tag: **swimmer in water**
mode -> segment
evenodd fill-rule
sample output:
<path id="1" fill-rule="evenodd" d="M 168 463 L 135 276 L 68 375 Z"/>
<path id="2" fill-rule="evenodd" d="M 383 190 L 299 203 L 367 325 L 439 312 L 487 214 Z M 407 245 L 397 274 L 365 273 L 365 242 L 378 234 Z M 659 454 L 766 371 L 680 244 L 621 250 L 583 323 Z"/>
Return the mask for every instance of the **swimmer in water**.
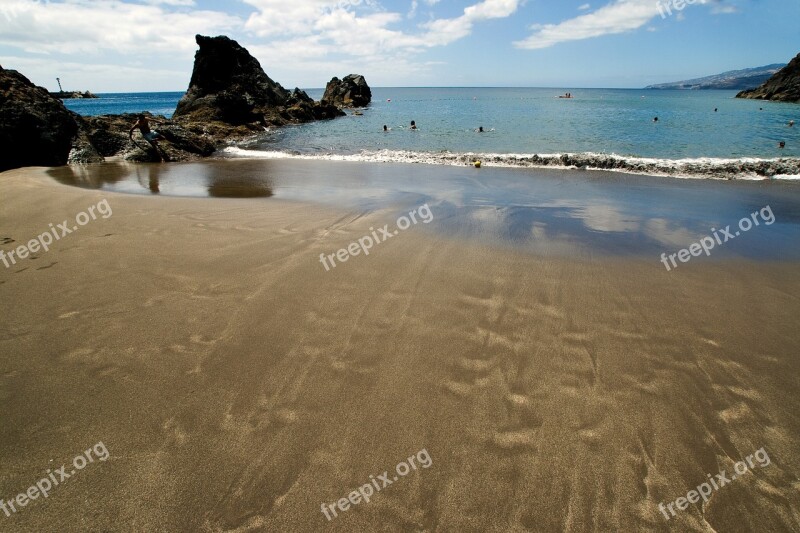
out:
<path id="1" fill-rule="evenodd" d="M 410 124 L 410 129 L 414 130 L 418 129 L 417 128 L 416 124 L 414 120 L 412 120 Z"/>
<path id="2" fill-rule="evenodd" d="M 785 149 L 785 143 L 784 141 L 780 141 L 779 144 L 779 148 L 783 149 L 784 147 Z"/>
<path id="3" fill-rule="evenodd" d="M 383 125 L 383 130 L 384 132 L 388 132 L 388 128 L 387 125 Z"/>
<path id="4" fill-rule="evenodd" d="M 788 124 L 789 127 L 793 127 L 795 122 L 793 121 L 795 120 L 790 120 Z"/>
<path id="5" fill-rule="evenodd" d="M 658 122 L 659 118 L 658 120 L 658 117 L 654 117 L 653 120 L 653 122 Z"/>
<path id="6" fill-rule="evenodd" d="M 483 126 L 480 126 L 478 130 L 479 133 L 483 133 L 484 131 L 484 130 Z"/>

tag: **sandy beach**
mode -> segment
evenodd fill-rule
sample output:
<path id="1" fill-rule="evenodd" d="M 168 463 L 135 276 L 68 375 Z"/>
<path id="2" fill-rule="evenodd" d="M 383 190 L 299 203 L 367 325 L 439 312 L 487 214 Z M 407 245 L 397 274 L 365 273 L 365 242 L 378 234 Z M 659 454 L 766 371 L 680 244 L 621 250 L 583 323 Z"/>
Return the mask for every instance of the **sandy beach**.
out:
<path id="1" fill-rule="evenodd" d="M 312 185 L 291 196 L 292 184 L 320 176 L 318 162 L 272 163 L 276 191 L 250 198 L 199 198 L 134 194 L 66 186 L 38 167 L 0 173 L 0 249 L 11 250 L 105 199 L 113 214 L 96 217 L 43 249 L 0 270 L 0 296 L 5 307 L 0 328 L 0 497 L 7 502 L 53 472 L 102 441 L 108 460 L 95 459 L 52 490 L 7 515 L 0 510 L 0 531 L 453 531 L 800 531 L 800 363 L 798 225 L 800 194 L 794 184 L 703 182 L 565 172 L 558 178 L 540 178 L 532 196 L 545 193 L 586 215 L 581 219 L 550 212 L 546 227 L 527 216 L 498 218 L 496 208 L 470 209 L 471 225 L 459 223 L 460 200 L 397 185 L 394 193 L 355 198 L 349 188 L 376 179 L 396 183 L 401 165 L 328 164 L 327 184 L 342 201 L 314 202 L 300 198 Z M 770 202 L 777 222 L 668 272 L 655 251 L 676 251 L 701 235 L 680 230 L 659 202 L 667 193 L 685 197 L 685 212 L 700 217 L 711 203 L 725 204 L 727 224 Z M 319 261 L 427 202 L 433 217 L 328 270 Z M 619 188 L 652 199 L 652 218 L 645 224 L 587 204 L 587 199 Z M 735 474 L 735 463 L 764 449 L 747 471 L 674 515 L 661 509 L 722 472 Z M 485 169 L 474 181 L 489 194 L 492 180 L 537 179 L 535 171 Z M 468 171 L 418 166 L 409 183 L 425 183 Z M 629 249 L 661 222 L 666 240 Z M 368 502 L 355 490 L 377 486 Z M 417 459 L 405 476 L 397 466 Z"/>

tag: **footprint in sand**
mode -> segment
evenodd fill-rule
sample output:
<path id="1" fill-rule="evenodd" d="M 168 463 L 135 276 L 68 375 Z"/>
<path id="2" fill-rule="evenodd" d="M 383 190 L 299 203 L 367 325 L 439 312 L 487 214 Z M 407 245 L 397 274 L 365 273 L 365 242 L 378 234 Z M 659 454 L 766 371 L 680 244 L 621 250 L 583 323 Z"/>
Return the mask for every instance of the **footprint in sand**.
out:
<path id="1" fill-rule="evenodd" d="M 205 345 L 208 346 L 213 345 L 220 339 L 215 339 L 205 340 L 203 336 L 198 334 L 195 334 L 190 337 L 191 342 L 197 344 Z"/>
<path id="2" fill-rule="evenodd" d="M 162 428 L 166 434 L 166 440 L 180 446 L 184 444 L 188 439 L 188 435 L 176 421 L 174 417 L 168 420 L 163 424 Z"/>
<path id="3" fill-rule="evenodd" d="M 539 429 L 543 424 L 543 420 L 535 406 L 533 400 L 528 396 L 517 393 L 509 393 L 506 397 L 512 415 L 512 419 L 518 421 L 520 426 L 529 429 Z"/>
<path id="4" fill-rule="evenodd" d="M 470 394 L 474 386 L 470 384 L 448 380 L 443 383 L 443 387 L 448 391 L 459 397 L 464 397 Z"/>
<path id="5" fill-rule="evenodd" d="M 0 245 L 4 245 L 9 244 L 15 242 L 15 240 L 9 237 L 0 237 Z"/>
<path id="6" fill-rule="evenodd" d="M 494 435 L 492 442 L 495 446 L 505 450 L 512 450 L 529 448 L 534 450 L 537 448 L 538 430 L 532 429 L 524 429 L 520 430 L 499 432 Z"/>
<path id="7" fill-rule="evenodd" d="M 41 270 L 48 269 L 52 267 L 57 264 L 59 263 L 57 262 L 53 262 L 46 266 L 39 267 L 35 270 Z"/>

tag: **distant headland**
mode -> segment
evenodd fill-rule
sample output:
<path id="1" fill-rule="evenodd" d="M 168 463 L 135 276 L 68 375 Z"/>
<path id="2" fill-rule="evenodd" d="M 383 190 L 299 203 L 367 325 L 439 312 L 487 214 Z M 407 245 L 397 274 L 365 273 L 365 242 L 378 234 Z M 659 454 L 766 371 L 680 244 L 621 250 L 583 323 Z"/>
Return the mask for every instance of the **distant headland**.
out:
<path id="1" fill-rule="evenodd" d="M 672 90 L 740 90 L 756 88 L 767 80 L 787 64 L 773 64 L 760 67 L 729 71 L 719 74 L 693 79 L 647 86 L 645 89 Z"/>
<path id="2" fill-rule="evenodd" d="M 60 99 L 88 99 L 99 98 L 96 95 L 88 91 L 83 92 L 77 91 L 60 91 L 56 92 L 50 92 L 50 96 Z"/>
<path id="3" fill-rule="evenodd" d="M 99 98 L 93 94 L 88 91 L 83 92 L 77 91 L 64 91 L 61 83 L 60 78 L 56 78 L 59 88 L 59 92 L 52 92 L 48 93 L 54 98 L 62 99 L 84 99 Z"/>

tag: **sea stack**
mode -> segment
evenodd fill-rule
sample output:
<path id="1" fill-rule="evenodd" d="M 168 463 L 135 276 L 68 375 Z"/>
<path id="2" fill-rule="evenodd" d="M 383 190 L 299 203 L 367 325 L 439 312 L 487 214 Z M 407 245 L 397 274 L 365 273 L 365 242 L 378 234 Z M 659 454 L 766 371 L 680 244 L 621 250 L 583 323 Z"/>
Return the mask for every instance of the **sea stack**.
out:
<path id="1" fill-rule="evenodd" d="M 768 80 L 764 84 L 757 88 L 743 91 L 737 94 L 737 98 L 768 100 L 788 102 L 800 102 L 800 54 L 798 54 L 788 65 L 776 73 Z"/>
<path id="2" fill-rule="evenodd" d="M 355 74 L 351 74 L 340 80 L 336 77 L 332 78 L 328 83 L 322 99 L 323 102 L 330 103 L 339 107 L 366 107 L 371 101 L 371 90 L 366 81 L 363 75 Z"/>
<path id="3" fill-rule="evenodd" d="M 210 37 L 197 35 L 196 39 L 199 49 L 196 54 L 193 72 L 188 90 L 179 102 L 173 117 L 196 122 L 219 122 L 233 126 L 248 125 L 279 125 L 340 116 L 344 114 L 332 106 L 320 105 L 299 89 L 290 92 L 273 80 L 265 73 L 257 59 L 235 41 L 225 36 Z"/>
<path id="4" fill-rule="evenodd" d="M 76 121 L 60 100 L 53 98 L 45 88 L 36 86 L 25 76 L 14 70 L 5 70 L 0 65 L 0 171 L 27 166 L 53 166 L 62 165 L 66 163 L 78 130 Z"/>

